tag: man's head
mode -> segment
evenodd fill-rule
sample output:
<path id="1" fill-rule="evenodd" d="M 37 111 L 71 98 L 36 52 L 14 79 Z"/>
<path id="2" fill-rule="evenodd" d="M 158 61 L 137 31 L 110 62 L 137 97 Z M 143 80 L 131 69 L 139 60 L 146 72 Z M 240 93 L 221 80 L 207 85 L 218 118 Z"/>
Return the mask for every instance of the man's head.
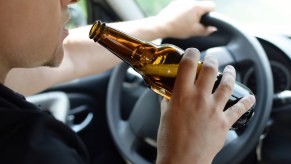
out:
<path id="1" fill-rule="evenodd" d="M 3 75 L 3 70 L 17 67 L 21 67 L 25 68 L 41 66 L 58 66 L 63 57 L 63 53 L 62 42 L 69 32 L 64 29 L 64 24 L 68 21 L 69 17 L 67 6 L 72 3 L 76 2 L 76 0 L 4 0 L 0 2 L 0 55 L 0 67 L 1 79 Z"/>

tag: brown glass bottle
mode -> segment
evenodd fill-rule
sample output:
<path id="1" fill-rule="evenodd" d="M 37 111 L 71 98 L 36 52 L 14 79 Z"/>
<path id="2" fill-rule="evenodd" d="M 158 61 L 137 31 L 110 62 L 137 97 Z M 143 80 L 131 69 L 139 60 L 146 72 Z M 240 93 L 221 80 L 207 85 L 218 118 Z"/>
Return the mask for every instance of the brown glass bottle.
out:
<path id="1" fill-rule="evenodd" d="M 149 42 L 143 41 L 128 35 L 113 28 L 106 26 L 106 24 L 100 21 L 96 21 L 93 25 L 90 31 L 89 36 L 93 40 L 106 48 L 121 59 L 128 64 L 143 77 L 147 85 L 154 91 L 164 97 L 170 98 L 174 84 L 177 72 L 178 66 L 184 52 L 183 50 L 173 45 L 169 44 L 156 45 Z M 236 82 L 234 87 L 234 91 L 226 105 L 225 110 L 234 104 L 238 101 L 243 97 L 252 93 L 249 89 L 240 83 Z M 243 115 L 232 127 L 232 129 L 237 129 L 245 126 L 253 114 L 254 105 L 250 110 Z M 218 85 L 220 81 L 222 75 L 219 73 L 213 89 L 213 93 Z M 199 63 L 197 74 L 202 66 L 202 62 Z"/>

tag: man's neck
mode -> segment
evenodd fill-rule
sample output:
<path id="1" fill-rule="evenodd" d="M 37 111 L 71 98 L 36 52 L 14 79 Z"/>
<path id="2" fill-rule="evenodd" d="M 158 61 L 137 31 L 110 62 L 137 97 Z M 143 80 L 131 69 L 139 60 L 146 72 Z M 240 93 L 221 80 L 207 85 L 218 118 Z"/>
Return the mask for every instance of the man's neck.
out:
<path id="1" fill-rule="evenodd" d="M 1 72 L 0 70 L 0 83 L 4 85 L 4 83 L 7 73 L 6 74 Z"/>
<path id="2" fill-rule="evenodd" d="M 6 77 L 10 69 L 8 68 L 6 63 L 0 62 L 0 83 L 3 84 L 4 84 L 5 80 Z"/>

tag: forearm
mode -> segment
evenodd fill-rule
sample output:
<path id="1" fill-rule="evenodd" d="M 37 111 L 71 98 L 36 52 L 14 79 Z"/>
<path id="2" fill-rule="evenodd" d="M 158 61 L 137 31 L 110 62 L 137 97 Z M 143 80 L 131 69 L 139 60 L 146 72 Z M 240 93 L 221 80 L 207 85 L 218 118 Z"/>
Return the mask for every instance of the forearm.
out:
<path id="1" fill-rule="evenodd" d="M 68 74 L 71 75 L 66 81 L 80 77 L 103 72 L 110 69 L 122 61 L 110 52 L 97 43 L 90 39 L 88 36 L 91 26 L 87 26 L 81 28 L 72 30 L 70 35 L 64 42 L 65 57 L 67 55 L 67 60 L 63 62 L 61 66 L 65 68 L 63 69 L 69 70 Z M 154 18 L 150 18 L 142 19 L 142 20 L 123 22 L 107 24 L 110 26 L 120 30 L 140 39 L 145 40 L 151 40 L 163 37 L 163 33 L 158 31 L 158 23 L 154 23 Z"/>
<path id="2" fill-rule="evenodd" d="M 98 73 L 103 72 L 111 68 L 120 63 L 120 59 L 104 48 L 97 43 L 90 39 L 88 36 L 91 26 L 87 26 L 81 28 L 72 30 L 70 35 L 64 42 L 65 55 L 68 56 L 69 64 L 74 67 L 68 69 L 72 71 L 71 73 L 73 77 L 71 79 Z M 108 25 L 133 36 L 143 40 L 152 40 L 164 37 L 162 30 L 159 30 L 159 24 L 155 22 L 154 18 L 152 17 L 140 20 L 123 22 L 113 23 L 108 23 Z M 68 64 L 64 62 L 63 64 Z"/>
<path id="3" fill-rule="evenodd" d="M 113 23 L 107 24 L 112 27 L 120 30 L 133 36 L 143 40 L 150 41 L 160 38 L 164 38 L 168 35 L 166 30 L 168 30 L 166 28 L 159 18 L 156 17 L 158 16 L 151 16 L 153 17 L 143 18 L 145 19 L 134 20 L 121 23 Z"/>

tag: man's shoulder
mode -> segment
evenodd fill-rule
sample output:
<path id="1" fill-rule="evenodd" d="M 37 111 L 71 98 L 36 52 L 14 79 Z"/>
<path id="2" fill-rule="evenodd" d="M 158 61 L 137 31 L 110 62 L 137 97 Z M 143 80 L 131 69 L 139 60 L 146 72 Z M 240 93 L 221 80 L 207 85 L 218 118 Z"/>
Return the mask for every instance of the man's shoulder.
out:
<path id="1" fill-rule="evenodd" d="M 0 108 L 1 106 L 2 110 L 9 109 L 9 111 L 14 110 L 28 109 L 33 110 L 38 110 L 38 107 L 33 104 L 29 103 L 24 96 L 16 92 L 5 86 L 1 84 L 0 85 Z"/>
<path id="2" fill-rule="evenodd" d="M 86 150 L 77 135 L 63 123 L 58 121 L 51 116 L 45 113 L 37 111 L 15 110 L 7 109 L 9 108 L 0 107 L 0 153 L 2 154 L 0 158 L 0 163 L 7 161 L 13 162 L 18 160 L 25 161 L 30 161 L 27 163 L 64 163 L 62 162 L 71 163 L 81 163 L 88 159 Z"/>
<path id="3" fill-rule="evenodd" d="M 72 164 L 77 163 L 88 163 L 88 159 L 87 151 L 78 136 L 67 126 L 63 123 L 57 120 L 50 115 L 42 111 L 36 106 L 26 101 L 23 96 L 0 84 L 0 155 L 0 163 L 41 163 L 45 164 L 54 163 L 68 163 Z"/>

